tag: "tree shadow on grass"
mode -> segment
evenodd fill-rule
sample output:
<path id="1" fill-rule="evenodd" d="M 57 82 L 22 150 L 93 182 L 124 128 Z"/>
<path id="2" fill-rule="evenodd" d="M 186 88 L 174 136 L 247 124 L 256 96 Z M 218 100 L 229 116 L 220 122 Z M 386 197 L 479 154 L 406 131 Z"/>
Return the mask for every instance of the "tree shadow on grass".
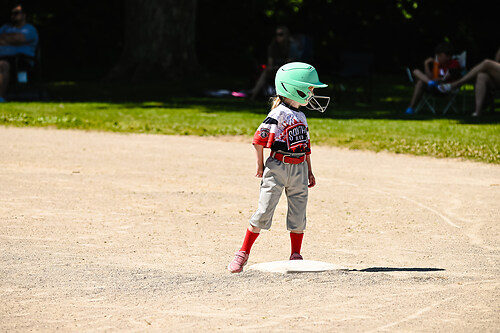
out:
<path id="1" fill-rule="evenodd" d="M 268 99 L 263 97 L 255 102 L 246 98 L 230 97 L 208 97 L 201 94 L 199 89 L 185 84 L 173 84 L 147 83 L 139 84 L 99 82 L 73 82 L 71 83 L 49 83 L 45 86 L 49 93 L 50 101 L 65 102 L 101 102 L 115 104 L 119 104 L 124 108 L 141 108 L 145 109 L 160 108 L 178 109 L 187 108 L 201 108 L 206 113 L 235 112 L 248 112 L 258 114 L 268 114 L 270 106 Z M 333 97 L 325 114 L 314 111 L 304 110 L 308 118 L 342 119 L 365 119 L 423 121 L 438 119 L 454 119 L 461 124 L 493 124 L 500 123 L 500 113 L 496 112 L 489 113 L 482 117 L 474 118 L 467 114 L 459 114 L 450 112 L 445 115 L 439 114 L 434 115 L 425 110 L 418 114 L 409 116 L 403 114 L 412 92 L 396 81 L 386 79 L 378 83 L 371 103 L 351 102 L 344 103 L 338 94 L 329 88 L 324 89 L 320 94 Z"/>

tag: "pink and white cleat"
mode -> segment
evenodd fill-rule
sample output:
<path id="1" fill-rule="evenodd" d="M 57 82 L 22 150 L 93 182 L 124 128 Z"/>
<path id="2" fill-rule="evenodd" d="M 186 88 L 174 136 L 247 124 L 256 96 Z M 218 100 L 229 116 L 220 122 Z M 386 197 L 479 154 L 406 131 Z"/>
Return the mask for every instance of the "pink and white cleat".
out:
<path id="1" fill-rule="evenodd" d="M 228 270 L 232 273 L 238 273 L 242 271 L 243 270 L 243 266 L 246 265 L 246 264 L 248 260 L 249 254 L 243 251 L 239 251 L 235 253 L 235 255 L 234 259 L 230 262 L 228 266 Z"/>
<path id="2" fill-rule="evenodd" d="M 294 253 L 290 256 L 290 260 L 303 260 L 303 258 L 300 254 L 295 252 L 296 253 Z"/>

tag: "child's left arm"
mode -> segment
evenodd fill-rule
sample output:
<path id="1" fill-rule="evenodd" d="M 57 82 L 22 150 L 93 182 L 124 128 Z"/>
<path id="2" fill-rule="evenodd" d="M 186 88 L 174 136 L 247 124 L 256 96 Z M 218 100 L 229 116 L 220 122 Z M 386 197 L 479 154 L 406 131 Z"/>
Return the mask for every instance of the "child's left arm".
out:
<path id="1" fill-rule="evenodd" d="M 312 169 L 310 155 L 309 153 L 307 156 L 306 154 L 306 162 L 308 166 L 308 180 L 309 182 L 308 187 L 311 188 L 315 186 L 316 184 L 315 178 L 313 174 Z"/>

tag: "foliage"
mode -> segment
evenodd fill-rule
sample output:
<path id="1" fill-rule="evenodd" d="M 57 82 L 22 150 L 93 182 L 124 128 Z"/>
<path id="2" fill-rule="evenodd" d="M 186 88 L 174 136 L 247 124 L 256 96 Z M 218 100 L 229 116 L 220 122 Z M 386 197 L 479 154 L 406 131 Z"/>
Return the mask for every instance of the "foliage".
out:
<path id="1" fill-rule="evenodd" d="M 314 41 L 315 65 L 329 71 L 336 70 L 340 50 L 352 50 L 370 52 L 374 55 L 378 72 L 399 71 L 401 66 L 421 66 L 423 59 L 431 56 L 435 46 L 439 41 L 448 40 L 459 50 L 468 50 L 468 64 L 472 65 L 487 57 L 492 58 L 498 46 L 498 37 L 490 38 L 498 20 L 496 11 L 470 1 L 443 0 L 438 1 L 400 0 L 393 1 L 309 0 L 256 0 L 244 1 L 220 0 L 216 1 L 198 1 L 198 9 L 191 14 L 196 16 L 196 46 L 198 58 L 207 72 L 223 71 L 242 76 L 251 74 L 254 67 L 266 60 L 266 51 L 276 25 L 281 24 L 288 25 L 293 33 L 302 33 L 310 35 Z M 73 0 L 69 1 L 27 1 L 30 21 L 36 24 L 40 34 L 43 74 L 46 80 L 93 80 L 103 77 L 118 61 L 124 44 L 125 10 L 126 1 Z M 8 1 L 0 1 L 0 25 L 9 19 Z M 151 1 L 145 1 L 144 5 L 151 5 Z"/>

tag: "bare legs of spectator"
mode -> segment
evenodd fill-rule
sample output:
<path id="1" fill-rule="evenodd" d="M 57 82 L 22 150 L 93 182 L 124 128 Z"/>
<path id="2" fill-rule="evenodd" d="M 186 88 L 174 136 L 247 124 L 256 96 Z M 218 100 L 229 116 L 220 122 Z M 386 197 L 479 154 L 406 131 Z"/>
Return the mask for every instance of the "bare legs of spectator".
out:
<path id="1" fill-rule="evenodd" d="M 412 98 L 410 104 L 409 108 L 415 108 L 418 103 L 419 102 L 430 79 L 421 71 L 417 69 L 413 71 L 413 76 L 417 79 L 416 82 Z"/>
<path id="2" fill-rule="evenodd" d="M 265 68 L 267 69 L 263 70 L 259 78 L 256 83 L 255 87 L 252 89 L 252 93 L 250 98 L 253 100 L 255 100 L 255 99 L 259 93 L 261 93 L 265 87 L 266 83 L 267 83 L 268 77 L 270 74 L 270 73 L 269 69 Z"/>
<path id="3" fill-rule="evenodd" d="M 460 79 L 450 84 L 452 90 L 456 89 L 466 82 L 473 79 L 480 73 L 484 73 L 488 75 L 491 79 L 493 84 L 500 87 L 500 63 L 492 60 L 487 59 L 475 66 L 465 75 Z"/>
<path id="4" fill-rule="evenodd" d="M 475 86 L 475 108 L 473 116 L 480 116 L 483 109 L 487 94 L 489 89 L 493 89 L 495 88 L 492 80 L 488 74 L 484 73 L 478 73 Z"/>
<path id="5" fill-rule="evenodd" d="M 5 96 L 5 92 L 6 92 L 9 80 L 10 70 L 10 65 L 7 61 L 1 60 L 0 61 L 0 101 L 4 101 Z"/>
<path id="6" fill-rule="evenodd" d="M 487 59 L 475 66 L 465 75 L 460 79 L 450 84 L 449 87 L 452 90 L 456 89 L 466 82 L 476 78 L 475 91 L 475 108 L 473 116 L 479 116 L 484 106 L 488 89 L 500 88 L 500 63 Z"/>
<path id="7" fill-rule="evenodd" d="M 423 72 L 421 70 L 417 69 L 416 68 L 413 72 L 414 77 L 421 81 L 422 81 L 426 84 L 428 84 L 431 79 Z"/>

